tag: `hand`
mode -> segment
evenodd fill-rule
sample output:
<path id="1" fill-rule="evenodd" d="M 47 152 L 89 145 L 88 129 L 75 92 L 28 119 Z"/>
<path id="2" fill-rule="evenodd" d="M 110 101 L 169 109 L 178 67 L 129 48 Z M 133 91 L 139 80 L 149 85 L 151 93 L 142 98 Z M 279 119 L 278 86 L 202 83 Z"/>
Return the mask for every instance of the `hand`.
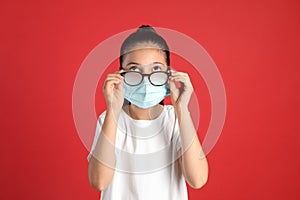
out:
<path id="1" fill-rule="evenodd" d="M 121 71 L 117 71 L 111 74 L 108 74 L 103 87 L 103 91 L 108 109 L 112 108 L 113 110 L 117 111 L 121 111 L 123 104 L 124 100 L 123 89 L 123 77 L 119 74 L 124 70 L 119 70 Z"/>
<path id="2" fill-rule="evenodd" d="M 193 87 L 189 77 L 187 73 L 179 72 L 172 70 L 171 71 L 171 75 L 169 79 L 169 84 L 171 93 L 171 97 L 172 103 L 175 108 L 187 108 L 192 94 L 193 92 Z M 180 87 L 178 89 L 176 86 L 176 82 L 178 82 L 180 83 Z"/>

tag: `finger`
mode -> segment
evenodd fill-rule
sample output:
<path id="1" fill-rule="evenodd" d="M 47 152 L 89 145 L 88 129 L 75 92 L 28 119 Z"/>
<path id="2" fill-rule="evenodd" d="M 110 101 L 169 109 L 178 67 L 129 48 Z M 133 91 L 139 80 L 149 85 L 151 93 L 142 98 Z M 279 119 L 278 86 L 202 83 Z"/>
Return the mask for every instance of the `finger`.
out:
<path id="1" fill-rule="evenodd" d="M 175 72 L 171 74 L 171 78 L 173 76 L 181 76 L 188 77 L 189 79 L 189 75 L 187 73 L 181 72 Z"/>
<path id="2" fill-rule="evenodd" d="M 107 76 L 105 80 L 106 81 L 107 80 L 116 79 L 122 81 L 123 81 L 124 77 L 120 75 L 116 75 L 118 76 Z"/>
<path id="3" fill-rule="evenodd" d="M 119 74 L 112 73 L 114 74 L 108 74 L 107 77 L 118 77 L 123 78 L 123 76 L 122 75 L 118 73 Z"/>
<path id="4" fill-rule="evenodd" d="M 109 80 L 105 82 L 103 87 L 110 87 L 110 85 L 117 85 L 121 83 L 123 81 L 112 79 L 110 80 Z"/>
<path id="5" fill-rule="evenodd" d="M 123 91 L 123 82 L 122 81 L 117 84 L 115 84 L 116 89 L 121 90 L 119 91 Z"/>
<path id="6" fill-rule="evenodd" d="M 189 79 L 188 79 L 185 77 L 179 76 L 175 76 L 177 77 L 171 77 L 172 82 L 173 81 L 185 83 L 189 83 Z"/>
<path id="7" fill-rule="evenodd" d="M 174 76 L 170 76 L 171 81 L 172 80 L 184 82 L 186 83 L 191 82 L 189 77 L 188 74 L 184 73 L 178 73 L 176 74 L 172 75 Z"/>
<path id="8" fill-rule="evenodd" d="M 178 72 L 177 71 L 173 69 L 170 69 L 171 74 Z"/>
<path id="9" fill-rule="evenodd" d="M 172 95 L 176 95 L 174 96 L 178 97 L 179 91 L 179 89 L 177 87 L 175 82 L 170 80 L 168 81 L 170 82 L 168 82 L 171 94 Z"/>
<path id="10" fill-rule="evenodd" d="M 121 69 L 121 70 L 116 71 L 112 74 L 119 74 L 125 71 L 123 70 L 125 69 Z"/>
<path id="11" fill-rule="evenodd" d="M 176 89 L 177 88 L 174 81 L 170 80 L 168 81 L 169 87 L 171 91 Z"/>
<path id="12" fill-rule="evenodd" d="M 171 70 L 171 76 L 175 76 L 180 75 L 188 77 L 190 76 L 186 73 L 184 72 L 182 72 Z"/>
<path id="13" fill-rule="evenodd" d="M 121 84 L 119 83 L 123 82 L 117 79 L 110 79 L 112 80 L 107 80 L 104 84 L 104 88 L 108 88 L 113 86 L 116 85 Z"/>
<path id="14" fill-rule="evenodd" d="M 112 76 L 111 77 L 107 77 L 105 81 L 112 80 L 116 80 L 120 81 L 124 80 L 118 77 Z"/>
<path id="15" fill-rule="evenodd" d="M 189 79 L 185 78 L 187 77 L 177 76 L 179 77 L 174 77 L 170 80 L 178 83 L 178 81 L 181 85 L 180 88 L 185 90 L 189 90 L 193 91 L 193 87 Z"/>

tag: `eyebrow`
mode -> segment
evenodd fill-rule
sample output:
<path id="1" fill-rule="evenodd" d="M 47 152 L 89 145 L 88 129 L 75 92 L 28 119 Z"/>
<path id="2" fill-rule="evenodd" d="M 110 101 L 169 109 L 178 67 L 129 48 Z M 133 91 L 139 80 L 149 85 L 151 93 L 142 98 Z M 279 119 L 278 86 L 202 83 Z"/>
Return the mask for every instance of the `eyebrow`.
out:
<path id="1" fill-rule="evenodd" d="M 141 65 L 139 63 L 131 62 L 129 63 L 125 66 L 134 65 Z"/>
<path id="2" fill-rule="evenodd" d="M 140 64 L 135 62 L 131 62 L 127 64 L 126 67 L 130 65 L 142 65 Z M 159 64 L 166 65 L 160 62 L 153 62 L 149 64 Z"/>

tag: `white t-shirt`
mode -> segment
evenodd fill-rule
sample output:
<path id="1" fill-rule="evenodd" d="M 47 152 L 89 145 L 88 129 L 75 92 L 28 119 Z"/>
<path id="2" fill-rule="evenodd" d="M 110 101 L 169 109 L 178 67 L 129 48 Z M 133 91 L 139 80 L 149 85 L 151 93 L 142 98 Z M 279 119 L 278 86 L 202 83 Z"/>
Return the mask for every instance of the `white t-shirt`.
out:
<path id="1" fill-rule="evenodd" d="M 114 176 L 112 181 L 108 187 L 102 192 L 100 200 L 152 200 L 156 199 L 163 200 L 187 200 L 188 198 L 186 183 L 178 162 L 175 162 L 181 151 L 181 144 L 179 132 L 178 121 L 175 115 L 173 106 L 169 105 L 165 105 L 163 110 L 159 116 L 152 120 L 133 120 L 123 109 L 119 117 L 115 143 L 116 165 Z M 106 112 L 103 112 L 99 117 L 96 129 L 94 140 L 91 151 L 87 159 L 89 160 L 96 145 L 105 116 Z"/>

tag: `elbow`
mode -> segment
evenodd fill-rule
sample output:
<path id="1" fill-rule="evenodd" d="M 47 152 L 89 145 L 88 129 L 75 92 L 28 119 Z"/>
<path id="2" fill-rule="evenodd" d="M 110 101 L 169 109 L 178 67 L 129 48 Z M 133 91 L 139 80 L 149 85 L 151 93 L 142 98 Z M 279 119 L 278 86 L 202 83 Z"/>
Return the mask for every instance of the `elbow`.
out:
<path id="1" fill-rule="evenodd" d="M 108 187 L 109 183 L 108 181 L 103 180 L 99 174 L 100 173 L 96 173 L 95 170 L 94 171 L 89 163 L 88 177 L 89 181 L 89 182 L 92 188 L 96 189 L 94 190 L 102 191 L 106 189 Z"/>
<path id="2" fill-rule="evenodd" d="M 91 186 L 95 189 L 99 191 L 103 191 L 104 190 L 108 187 L 109 183 L 104 181 L 98 176 L 91 176 L 90 174 L 89 178 L 89 182 Z"/>
<path id="3" fill-rule="evenodd" d="M 199 178 L 189 183 L 190 186 L 194 189 L 199 189 L 203 187 L 207 182 L 208 181 L 208 177 L 207 176 L 205 177 Z"/>
<path id="4" fill-rule="evenodd" d="M 200 181 L 194 184 L 191 184 L 191 187 L 194 189 L 199 189 L 203 187 L 206 183 L 206 181 Z"/>
<path id="5" fill-rule="evenodd" d="M 192 177 L 194 178 L 191 178 L 191 182 L 190 186 L 195 189 L 199 189 L 203 187 L 208 181 L 208 167 L 206 164 L 206 167 L 201 171 L 197 173 L 198 174 Z"/>
<path id="6" fill-rule="evenodd" d="M 90 185 L 96 190 L 98 191 L 102 191 L 106 189 L 108 186 L 108 184 L 104 184 L 99 182 L 100 181 L 95 182 L 97 181 L 90 181 Z"/>

